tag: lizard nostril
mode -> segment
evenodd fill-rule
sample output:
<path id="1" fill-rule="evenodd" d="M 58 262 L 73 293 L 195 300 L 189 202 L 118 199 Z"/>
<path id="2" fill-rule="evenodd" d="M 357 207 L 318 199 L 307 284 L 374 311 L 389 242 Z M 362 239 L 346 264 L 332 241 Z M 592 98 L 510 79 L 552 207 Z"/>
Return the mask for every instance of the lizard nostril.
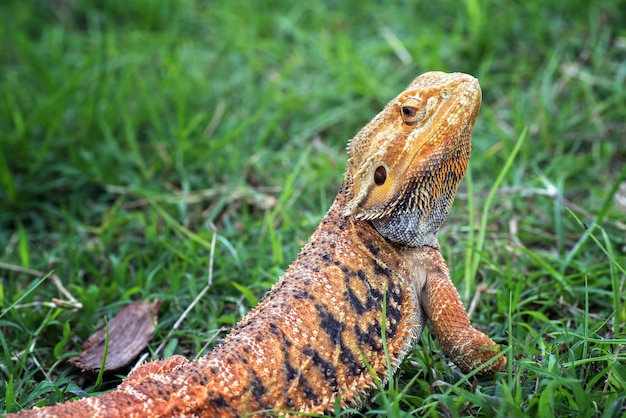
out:
<path id="1" fill-rule="evenodd" d="M 377 186 L 380 186 L 384 184 L 386 180 L 387 175 L 386 170 L 384 166 L 378 166 L 375 171 L 374 174 L 374 181 Z"/>

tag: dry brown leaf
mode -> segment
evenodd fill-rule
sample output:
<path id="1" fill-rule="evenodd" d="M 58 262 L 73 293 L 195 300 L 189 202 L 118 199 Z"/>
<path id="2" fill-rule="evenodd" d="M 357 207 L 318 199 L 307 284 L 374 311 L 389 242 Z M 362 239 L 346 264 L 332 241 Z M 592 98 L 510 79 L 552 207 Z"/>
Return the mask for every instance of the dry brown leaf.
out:
<path id="1" fill-rule="evenodd" d="M 108 324 L 109 343 L 104 372 L 116 370 L 128 365 L 143 351 L 152 337 L 157 321 L 158 310 L 162 301 L 156 298 L 151 304 L 145 301 L 139 301 L 123 307 L 118 313 Z M 69 360 L 71 364 L 84 370 L 96 373 L 101 367 L 104 351 L 107 331 L 105 327 L 93 334 L 84 344 L 85 350 L 76 357 Z"/>

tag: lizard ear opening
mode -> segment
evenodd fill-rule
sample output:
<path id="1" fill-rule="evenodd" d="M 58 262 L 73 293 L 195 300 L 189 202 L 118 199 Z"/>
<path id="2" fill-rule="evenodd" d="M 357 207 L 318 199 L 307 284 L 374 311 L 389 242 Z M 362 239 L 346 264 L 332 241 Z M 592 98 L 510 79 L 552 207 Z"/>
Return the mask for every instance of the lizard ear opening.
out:
<path id="1" fill-rule="evenodd" d="M 377 186 L 381 186 L 385 183 L 387 176 L 387 172 L 385 167 L 381 165 L 376 168 L 374 172 L 374 181 Z"/>

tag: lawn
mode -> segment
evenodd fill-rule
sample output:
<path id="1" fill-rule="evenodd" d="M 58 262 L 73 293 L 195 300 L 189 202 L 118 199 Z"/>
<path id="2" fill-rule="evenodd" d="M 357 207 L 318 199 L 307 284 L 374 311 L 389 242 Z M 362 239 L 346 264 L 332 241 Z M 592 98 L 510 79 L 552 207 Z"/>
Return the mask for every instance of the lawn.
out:
<path id="1" fill-rule="evenodd" d="M 485 0 L 395 1 L 384 4 L 329 1 L 205 2 L 194 0 L 63 0 L 32 2 L 4 0 L 0 19 L 0 414 L 112 389 L 129 370 L 100 377 L 79 371 L 65 361 L 82 351 L 82 342 L 130 301 L 161 299 L 158 326 L 146 352 L 148 360 L 180 353 L 192 359 L 206 353 L 265 293 L 295 257 L 333 200 L 346 166 L 346 142 L 417 75 L 430 70 L 469 72 L 480 79 L 484 103 L 473 133 L 473 158 L 450 215 L 440 233 L 442 251 L 474 324 L 503 345 L 509 359 L 507 371 L 488 378 L 466 378 L 443 355 L 434 335 L 427 328 L 398 375 L 360 410 L 356 416 L 615 417 L 626 415 L 626 26 L 625 2 L 552 1 L 500 2 Z M 69 294 L 62 293 L 50 276 L 57 277 Z M 181 316 L 200 294 L 201 298 L 180 322 Z"/>

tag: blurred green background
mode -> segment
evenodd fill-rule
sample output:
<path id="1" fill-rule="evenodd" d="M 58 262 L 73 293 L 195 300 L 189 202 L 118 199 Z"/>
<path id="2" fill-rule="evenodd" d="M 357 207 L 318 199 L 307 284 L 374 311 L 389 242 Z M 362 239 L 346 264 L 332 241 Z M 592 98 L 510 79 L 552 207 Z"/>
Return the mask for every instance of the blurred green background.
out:
<path id="1" fill-rule="evenodd" d="M 116 385 L 118 377 L 109 375 L 101 386 L 63 362 L 81 349 L 82 340 L 131 300 L 162 298 L 159 327 L 150 350 L 166 342 L 165 354 L 201 355 L 222 327 L 231 327 L 267 290 L 296 255 L 332 201 L 342 179 L 347 141 L 417 75 L 430 70 L 469 72 L 479 78 L 483 91 L 483 107 L 474 131 L 471 176 L 464 181 L 441 235 L 442 251 L 477 326 L 509 348 L 510 370 L 500 378 L 481 382 L 477 391 L 467 383 L 443 389 L 431 385 L 436 381 L 458 382 L 461 374 L 448 364 L 428 330 L 397 379 L 399 393 L 379 392 L 362 415 L 599 416 L 620 416 L 626 395 L 624 278 L 626 261 L 626 1 L 528 1 L 517 4 L 486 0 L 442 1 L 339 2 L 238 1 L 76 0 L 32 1 L 4 0 L 0 8 L 0 317 L 0 408 L 10 411 L 72 397 L 81 388 L 90 393 Z M 56 287 L 24 269 L 55 273 L 83 307 L 79 312 L 46 303 L 61 297 Z M 206 285 L 211 256 L 215 260 L 212 287 L 172 336 L 166 337 L 176 319 Z M 219 234 L 215 253 L 211 252 L 212 223 Z M 385 410 L 385 395 L 396 402 Z M 520 139 L 521 147 L 506 167 Z"/>

